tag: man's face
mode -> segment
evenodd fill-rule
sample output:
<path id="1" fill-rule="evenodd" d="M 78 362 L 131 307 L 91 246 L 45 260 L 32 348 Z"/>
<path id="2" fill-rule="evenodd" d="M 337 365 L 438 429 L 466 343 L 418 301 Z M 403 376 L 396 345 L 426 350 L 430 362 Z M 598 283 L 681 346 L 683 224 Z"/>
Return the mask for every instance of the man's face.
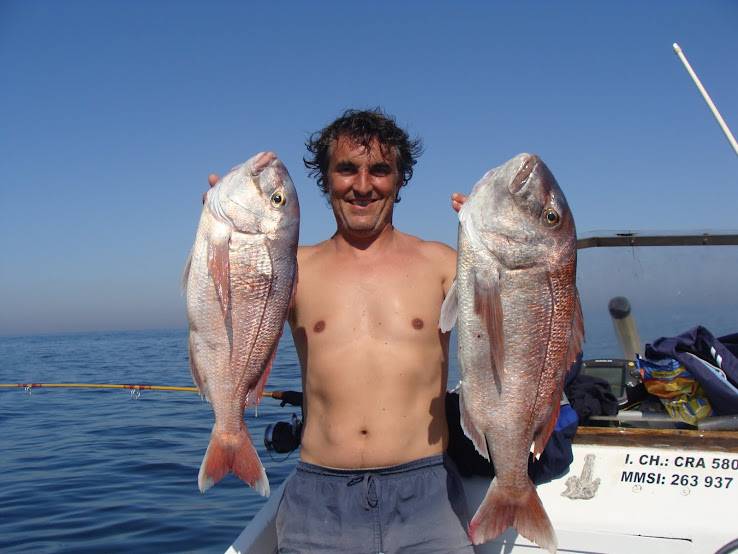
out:
<path id="1" fill-rule="evenodd" d="M 373 140 L 368 149 L 345 137 L 339 137 L 330 154 L 327 178 L 331 204 L 340 230 L 361 239 L 374 236 L 391 223 L 395 197 L 401 183 L 396 161 L 396 154 L 393 148 L 384 156 L 377 140 Z"/>

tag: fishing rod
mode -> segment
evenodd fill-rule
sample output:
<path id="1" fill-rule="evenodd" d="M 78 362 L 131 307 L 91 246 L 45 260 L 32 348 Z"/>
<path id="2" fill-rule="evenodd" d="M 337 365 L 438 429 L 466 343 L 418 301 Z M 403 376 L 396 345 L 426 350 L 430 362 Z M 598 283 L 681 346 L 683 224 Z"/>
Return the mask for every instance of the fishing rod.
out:
<path id="1" fill-rule="evenodd" d="M 727 138 L 737 155 L 738 155 L 738 144 L 732 134 L 716 107 L 686 58 L 682 50 L 676 42 L 673 46 L 674 51 L 680 59 L 694 82 Z"/>
<path id="2" fill-rule="evenodd" d="M 196 392 L 199 390 L 195 387 L 183 387 L 129 384 L 102 384 L 80 383 L 14 383 L 10 384 L 0 384 L 0 388 L 23 388 L 26 392 L 30 394 L 34 388 L 96 388 L 119 389 L 129 389 L 132 397 L 139 398 L 141 390 L 154 390 L 173 391 Z M 303 403 L 303 396 L 301 391 L 262 391 L 261 397 L 270 397 L 276 400 L 280 400 L 282 408 L 287 404 L 301 407 Z"/>
<path id="3" fill-rule="evenodd" d="M 181 387 L 165 386 L 145 385 L 123 384 L 100 384 L 78 383 L 20 383 L 16 384 L 0 384 L 0 388 L 7 388 L 18 387 L 28 389 L 43 387 L 70 388 L 108 388 L 121 389 L 144 390 L 159 390 L 180 391 L 195 392 L 198 390 L 194 387 Z"/>
<path id="4" fill-rule="evenodd" d="M 158 386 L 154 385 L 124 384 L 102 384 L 80 383 L 16 383 L 12 384 L 0 384 L 0 388 L 23 388 L 27 391 L 37 388 L 45 387 L 48 388 L 96 388 L 119 389 L 130 389 L 133 394 L 134 391 L 149 390 L 180 391 L 189 392 L 197 392 L 197 387 Z M 271 397 L 281 400 L 287 391 L 277 391 L 269 392 L 265 391 L 261 393 L 263 397 Z"/>

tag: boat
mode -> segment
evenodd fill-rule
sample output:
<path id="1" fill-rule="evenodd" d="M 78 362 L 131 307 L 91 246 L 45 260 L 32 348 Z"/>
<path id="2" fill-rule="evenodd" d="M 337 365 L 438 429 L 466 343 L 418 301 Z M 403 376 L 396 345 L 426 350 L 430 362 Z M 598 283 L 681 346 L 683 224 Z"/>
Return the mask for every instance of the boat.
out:
<path id="1" fill-rule="evenodd" d="M 642 411 L 627 402 L 628 387 L 638 386 L 639 375 L 635 368 L 635 355 L 644 353 L 629 302 L 619 291 L 606 290 L 613 282 L 627 289 L 627 298 L 638 298 L 634 305 L 646 305 L 655 294 L 653 290 L 639 294 L 636 287 L 653 284 L 641 277 L 635 279 L 633 289 L 622 282 L 634 265 L 653 275 L 652 262 L 663 278 L 654 280 L 659 293 L 677 295 L 662 311 L 650 307 L 649 318 L 638 320 L 656 334 L 661 327 L 666 335 L 704 321 L 681 317 L 678 312 L 683 305 L 706 309 L 691 318 L 701 318 L 721 302 L 719 284 L 705 280 L 718 268 L 702 254 L 713 246 L 728 247 L 729 253 L 720 260 L 738 260 L 734 249 L 738 244 L 738 230 L 683 232 L 596 232 L 578 238 L 580 272 L 578 282 L 584 310 L 585 332 L 589 332 L 590 324 L 602 324 L 603 316 L 594 306 L 608 305 L 609 344 L 602 348 L 603 356 L 585 360 L 580 371 L 606 378 L 620 402 L 617 414 L 592 416 L 586 425 L 580 425 L 572 443 L 573 461 L 565 474 L 536 488 L 558 536 L 558 551 L 572 553 L 718 553 L 738 552 L 738 524 L 733 510 L 738 506 L 738 416 L 708 417 L 688 426 L 662 411 Z M 277 553 L 275 515 L 283 489 L 282 485 L 227 550 L 227 554 Z M 510 528 L 494 540 L 474 548 L 476 553 L 530 553 L 540 548 Z M 470 514 L 474 514 L 489 486 L 489 477 L 466 477 L 464 483 Z M 604 260 L 615 259 L 615 265 L 622 265 L 614 251 L 632 262 L 625 270 L 603 265 L 601 258 L 585 260 L 589 252 L 602 252 Z M 690 285 L 672 286 L 671 282 L 678 265 L 684 265 Z M 645 250 L 668 251 L 649 263 Z M 610 302 L 592 300 L 593 291 L 610 296 Z M 729 324 L 735 321 L 735 305 L 728 302 Z M 685 251 L 700 251 L 696 258 L 686 256 Z"/>

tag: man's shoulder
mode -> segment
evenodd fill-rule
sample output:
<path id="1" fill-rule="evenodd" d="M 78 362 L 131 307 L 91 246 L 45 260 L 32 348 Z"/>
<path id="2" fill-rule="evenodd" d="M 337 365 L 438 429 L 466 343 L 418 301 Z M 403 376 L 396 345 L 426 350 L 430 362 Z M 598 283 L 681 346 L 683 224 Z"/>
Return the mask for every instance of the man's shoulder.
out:
<path id="1" fill-rule="evenodd" d="M 417 267 L 423 268 L 429 277 L 432 275 L 436 275 L 440 276 L 443 287 L 444 295 L 447 291 L 456 274 L 457 255 L 455 250 L 449 246 L 443 243 L 435 241 L 427 241 L 411 235 L 404 235 L 407 238 L 406 259 L 413 260 Z"/>
<path id="2" fill-rule="evenodd" d="M 313 245 L 302 245 L 298 246 L 297 254 L 298 262 L 309 262 L 313 258 L 326 252 L 329 246 L 330 239 Z"/>
<path id="3" fill-rule="evenodd" d="M 432 254 L 446 257 L 451 256 L 456 256 L 456 252 L 453 248 L 446 244 L 440 242 L 434 241 L 422 241 L 422 247 L 430 253 Z"/>
<path id="4" fill-rule="evenodd" d="M 413 249 L 426 256 L 437 258 L 455 258 L 456 252 L 453 248 L 443 243 L 436 241 L 428 241 L 415 236 L 402 233 L 403 237 L 407 245 Z"/>

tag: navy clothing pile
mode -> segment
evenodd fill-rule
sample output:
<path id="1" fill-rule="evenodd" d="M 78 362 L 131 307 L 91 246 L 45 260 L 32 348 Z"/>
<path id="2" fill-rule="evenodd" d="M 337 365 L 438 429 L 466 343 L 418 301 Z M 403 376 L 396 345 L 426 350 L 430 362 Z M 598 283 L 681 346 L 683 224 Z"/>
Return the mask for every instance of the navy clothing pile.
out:
<path id="1" fill-rule="evenodd" d="M 716 338 L 708 330 L 701 326 L 697 326 L 677 336 L 660 338 L 645 347 L 645 358 L 649 360 L 662 360 L 666 358 L 674 359 L 684 366 L 701 385 L 716 416 L 738 414 L 738 333 Z"/>

